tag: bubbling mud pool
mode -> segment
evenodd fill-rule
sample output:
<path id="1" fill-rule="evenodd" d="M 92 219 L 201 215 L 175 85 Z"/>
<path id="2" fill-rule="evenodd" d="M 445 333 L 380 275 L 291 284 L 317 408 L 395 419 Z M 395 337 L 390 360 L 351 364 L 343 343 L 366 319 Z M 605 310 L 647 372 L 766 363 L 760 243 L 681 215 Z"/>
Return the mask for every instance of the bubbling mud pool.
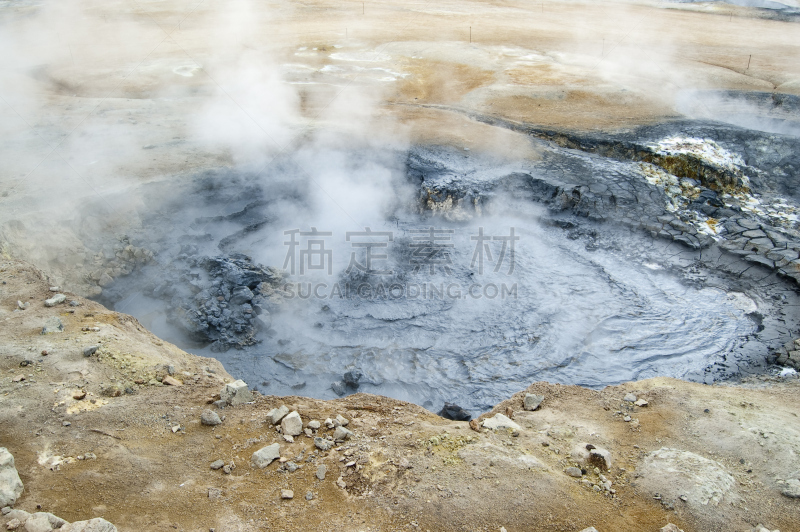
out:
<path id="1" fill-rule="evenodd" d="M 606 227 L 601 234 L 566 220 L 551 223 L 541 208 L 508 200 L 501 210 L 457 222 L 408 211 L 369 224 L 372 234 L 360 237 L 343 230 L 325 236 L 297 234 L 298 245 L 293 252 L 286 222 L 269 219 L 270 202 L 249 209 L 254 219 L 233 221 L 221 215 L 213 223 L 168 209 L 170 233 L 161 240 L 157 262 L 113 283 L 102 299 L 116 310 L 134 315 L 153 333 L 193 353 L 220 359 L 228 371 L 266 394 L 331 398 L 356 391 L 376 393 L 414 402 L 435 410 L 448 400 L 475 412 L 485 409 L 532 382 L 542 380 L 594 387 L 661 375 L 704 381 L 708 367 L 725 363 L 761 326 L 753 317 L 760 307 L 751 297 L 726 287 L 688 281 L 681 269 L 693 260 L 680 245 L 654 240 L 633 231 Z M 204 317 L 193 319 L 214 322 L 244 306 L 243 322 L 256 323 L 252 344 L 229 349 L 197 340 L 173 315 L 193 300 Z M 201 266 L 222 249 L 235 258 L 239 252 L 254 257 L 253 261 L 290 269 L 269 287 L 251 285 L 250 295 L 208 273 Z M 252 194 L 206 200 L 224 205 L 224 213 L 242 213 L 253 203 Z M 304 254 L 313 240 L 330 252 L 330 275 L 323 254 Z M 372 273 L 362 272 L 366 259 L 366 242 L 371 242 Z M 214 211 L 220 204 L 200 207 L 194 214 Z"/>
<path id="2" fill-rule="evenodd" d="M 755 323 L 746 316 L 756 306 L 744 297 L 713 288 L 688 287 L 654 262 L 634 264 L 622 261 L 618 250 L 587 251 L 581 243 L 568 242 L 533 225 L 515 227 L 520 237 L 515 253 L 515 272 L 478 276 L 465 267 L 474 252 L 474 243 L 466 238 L 454 238 L 452 275 L 409 274 L 405 291 L 388 287 L 384 298 L 379 284 L 361 297 L 298 301 L 272 316 L 276 336 L 266 339 L 253 358 L 233 352 L 231 362 L 258 375 L 272 375 L 279 393 L 312 392 L 327 397 L 334 396 L 330 386 L 349 370 L 362 373 L 359 390 L 388 395 L 435 408 L 446 400 L 474 409 L 484 409 L 538 379 L 595 387 L 663 374 L 678 377 L 701 372 L 706 365 L 732 351 L 740 339 L 756 331 Z M 409 289 L 415 285 L 427 287 L 427 294 Z"/>
<path id="3" fill-rule="evenodd" d="M 614 139 L 578 138 L 562 143 L 536 140 L 541 158 L 515 160 L 443 146 L 352 150 L 304 148 L 282 157 L 264 173 L 222 169 L 180 180 L 146 184 L 132 196 L 139 202 L 129 210 L 131 233 L 105 257 L 122 257 L 129 242 L 153 252 L 155 259 L 106 285 L 99 300 L 113 309 L 134 315 L 155 334 L 193 353 L 218 358 L 230 373 L 265 394 L 330 398 L 357 391 L 387 395 L 437 410 L 450 401 L 476 413 L 539 380 L 596 387 L 656 376 L 712 382 L 768 371 L 771 354 L 796 337 L 800 299 L 792 271 L 800 266 L 800 242 L 792 213 L 798 204 L 791 179 L 796 164 L 797 138 L 717 123 L 687 122 L 649 127 Z M 753 200 L 780 205 L 781 217 L 750 208 Z M 683 147 L 667 157 L 649 157 L 677 139 Z M 694 178 L 666 174 L 698 167 Z M 753 148 L 769 144 L 772 152 Z"/>

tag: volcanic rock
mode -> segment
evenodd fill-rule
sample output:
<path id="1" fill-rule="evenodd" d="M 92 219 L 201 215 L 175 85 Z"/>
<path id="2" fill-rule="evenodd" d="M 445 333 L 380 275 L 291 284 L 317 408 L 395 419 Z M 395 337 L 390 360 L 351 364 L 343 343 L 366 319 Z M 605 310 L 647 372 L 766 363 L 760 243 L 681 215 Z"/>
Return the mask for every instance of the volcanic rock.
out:
<path id="1" fill-rule="evenodd" d="M 298 412 L 294 411 L 284 417 L 281 421 L 282 434 L 290 436 L 297 436 L 301 434 L 303 427 L 302 420 Z"/>
<path id="2" fill-rule="evenodd" d="M 0 507 L 13 506 L 23 491 L 23 485 L 16 469 L 13 455 L 5 447 L 0 447 Z"/>
<path id="3" fill-rule="evenodd" d="M 204 410 L 201 415 L 201 424 L 209 426 L 213 426 L 220 425 L 222 421 L 219 415 L 215 412 L 211 410 Z"/>
<path id="4" fill-rule="evenodd" d="M 275 443 L 264 447 L 253 453 L 251 460 L 252 464 L 257 468 L 262 469 L 280 457 L 280 447 L 278 443 Z"/>
<path id="5" fill-rule="evenodd" d="M 471 414 L 458 405 L 453 403 L 445 402 L 444 406 L 438 414 L 440 416 L 447 419 L 458 421 L 470 421 L 472 418 Z"/>
<path id="6" fill-rule="evenodd" d="M 248 388 L 247 384 L 242 380 L 237 380 L 232 383 L 227 384 L 221 391 L 220 394 L 221 400 L 223 400 L 229 405 L 234 406 L 252 401 L 253 397 L 252 393 Z"/>
<path id="7" fill-rule="evenodd" d="M 539 408 L 544 399 L 544 395 L 538 395 L 526 393 L 523 402 L 523 408 L 527 411 L 533 411 Z"/>
<path id="8" fill-rule="evenodd" d="M 483 421 L 482 426 L 489 429 L 496 430 L 504 429 L 521 430 L 521 427 L 503 414 L 498 413 L 494 416 Z"/>

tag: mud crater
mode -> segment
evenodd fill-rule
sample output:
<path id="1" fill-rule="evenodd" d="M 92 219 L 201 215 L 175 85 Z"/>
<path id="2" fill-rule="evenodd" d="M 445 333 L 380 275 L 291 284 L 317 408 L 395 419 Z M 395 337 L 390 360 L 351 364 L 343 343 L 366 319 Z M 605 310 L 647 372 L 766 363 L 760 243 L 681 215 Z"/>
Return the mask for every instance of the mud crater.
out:
<path id="1" fill-rule="evenodd" d="M 797 138 L 703 122 L 682 122 L 614 135 L 584 136 L 526 130 L 545 151 L 541 161 L 505 160 L 448 147 L 419 145 L 410 150 L 323 154 L 319 157 L 368 165 L 378 160 L 391 174 L 392 201 L 380 214 L 341 226 L 305 214 L 315 210 L 308 192 L 315 186 L 294 169 L 299 162 L 288 154 L 268 176 L 230 170 L 212 171 L 179 184 L 157 183 L 142 187 L 141 225 L 125 238 L 152 252 L 154 259 L 105 286 L 98 300 L 118 310 L 135 316 L 154 333 L 192 352 L 220 359 L 229 371 L 268 395 L 300 394 L 324 398 L 360 391 L 384 394 L 438 410 L 445 401 L 483 410 L 532 381 L 543 380 L 596 387 L 660 375 L 710 382 L 775 370 L 775 353 L 796 335 L 800 241 L 794 216 L 795 189 L 777 168 L 797 165 Z M 287 230 L 311 231 L 312 220 L 334 256 L 330 270 L 287 271 Z M 349 266 L 353 257 L 363 264 L 365 247 L 354 247 L 345 232 L 363 231 L 370 226 L 384 272 L 365 272 Z M 484 242 L 494 261 L 477 273 L 476 237 L 481 234 L 499 238 Z M 434 268 L 419 264 L 420 241 L 441 253 Z M 513 270 L 507 248 L 503 268 L 495 268 L 504 238 L 514 229 Z M 752 147 L 768 142 L 774 147 L 766 154 Z M 433 227 L 442 240 L 423 237 Z"/>

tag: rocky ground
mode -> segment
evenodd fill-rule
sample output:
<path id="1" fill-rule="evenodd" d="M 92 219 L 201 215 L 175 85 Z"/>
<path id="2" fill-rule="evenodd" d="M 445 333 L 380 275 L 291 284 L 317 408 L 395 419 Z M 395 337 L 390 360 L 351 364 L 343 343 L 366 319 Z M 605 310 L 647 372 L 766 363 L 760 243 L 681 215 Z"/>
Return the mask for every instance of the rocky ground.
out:
<path id="1" fill-rule="evenodd" d="M 29 265 L 6 257 L 0 265 L 0 361 L 2 402 L 0 444 L 13 454 L 24 490 L 14 504 L 15 510 L 48 512 L 70 522 L 104 517 L 120 530 L 502 530 L 654 530 L 672 523 L 684 530 L 750 530 L 760 523 L 770 530 L 796 531 L 800 482 L 799 380 L 794 376 L 757 378 L 739 386 L 709 386 L 668 379 L 654 379 L 595 390 L 537 382 L 471 422 L 446 420 L 418 406 L 378 396 L 357 394 L 333 401 L 224 392 L 233 381 L 216 360 L 191 356 L 149 334 L 134 319 L 67 292 L 65 301 L 46 307 L 55 294 L 45 276 Z M 41 334 L 57 318 L 64 330 Z M 6 512 L 3 523 L 23 514 Z"/>

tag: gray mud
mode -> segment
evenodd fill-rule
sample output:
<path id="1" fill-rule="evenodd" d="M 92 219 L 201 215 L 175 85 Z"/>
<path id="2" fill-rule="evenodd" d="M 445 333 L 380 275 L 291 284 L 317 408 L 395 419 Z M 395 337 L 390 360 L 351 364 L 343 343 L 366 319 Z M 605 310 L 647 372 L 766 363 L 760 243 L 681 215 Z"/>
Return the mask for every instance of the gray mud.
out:
<path id="1" fill-rule="evenodd" d="M 543 380 L 594 387 L 661 375 L 709 383 L 769 371 L 773 354 L 797 333 L 800 238 L 796 230 L 798 138 L 717 123 L 691 121 L 655 126 L 616 135 L 578 136 L 493 122 L 525 132 L 546 151 L 541 161 L 500 160 L 446 147 L 422 146 L 403 152 L 345 154 L 349 160 L 379 161 L 394 174 L 395 200 L 385 213 L 347 226 L 316 227 L 334 234 L 321 238 L 332 252 L 331 269 L 285 272 L 287 230 L 310 231 L 304 224 L 310 183 L 289 155 L 260 176 L 227 170 L 202 174 L 180 186 L 164 183 L 143 186 L 142 226 L 125 238 L 155 252 L 155 260 L 104 288 L 100 301 L 135 316 L 156 334 L 192 352 L 219 358 L 229 372 L 268 394 L 301 394 L 325 399 L 358 390 L 392 396 L 438 410 L 446 400 L 476 411 L 491 406 L 532 381 Z M 350 266 L 351 253 L 362 264 L 365 252 L 344 236 L 362 225 L 389 236 L 369 237 L 361 242 L 386 243 L 372 252 L 386 255 L 368 273 Z M 483 272 L 474 260 L 479 231 L 499 239 L 486 241 Z M 679 145 L 675 154 L 653 146 L 676 137 L 702 140 Z M 515 250 L 507 249 L 498 268 L 502 244 L 514 228 Z M 442 239 L 426 240 L 422 231 L 434 227 Z"/>

